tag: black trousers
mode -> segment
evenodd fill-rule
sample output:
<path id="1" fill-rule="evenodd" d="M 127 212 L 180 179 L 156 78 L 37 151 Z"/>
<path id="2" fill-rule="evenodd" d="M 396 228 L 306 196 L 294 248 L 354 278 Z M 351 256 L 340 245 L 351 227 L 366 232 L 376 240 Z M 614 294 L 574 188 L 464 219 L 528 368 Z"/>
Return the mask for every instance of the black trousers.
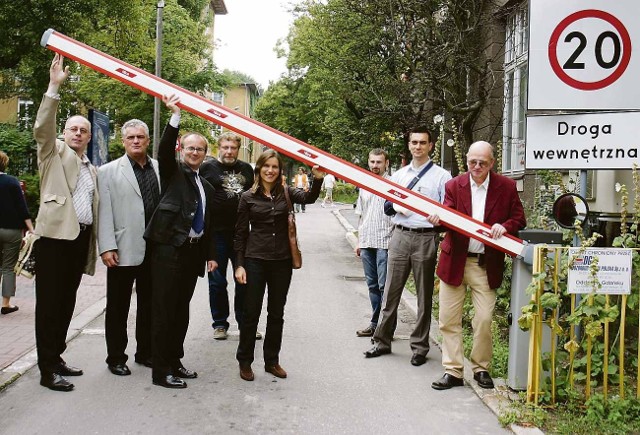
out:
<path id="1" fill-rule="evenodd" d="M 267 324 L 263 347 L 263 353 L 265 365 L 274 365 L 279 363 L 279 354 L 281 349 L 284 321 L 284 310 L 292 276 L 291 259 L 281 260 L 263 260 L 251 258 L 246 258 L 245 265 L 247 280 L 243 317 L 243 321 L 240 327 L 240 340 L 236 356 L 240 364 L 251 364 L 254 360 L 254 356 L 257 328 L 262 308 L 265 291 L 267 288 Z"/>
<path id="2" fill-rule="evenodd" d="M 61 240 L 42 237 L 35 243 L 36 255 L 36 275 L 35 282 L 36 292 L 35 327 L 38 364 L 41 373 L 52 373 L 57 371 L 59 366 L 63 361 L 61 354 L 66 350 L 66 336 L 75 307 L 77 290 L 79 286 L 87 260 L 91 230 L 91 226 L 81 232 L 75 240 Z"/>
<path id="3" fill-rule="evenodd" d="M 151 249 L 152 303 L 152 344 L 153 378 L 161 378 L 172 373 L 174 369 L 182 367 L 181 359 L 184 355 L 184 344 L 189 322 L 189 304 L 194 292 L 197 279 L 204 269 L 204 265 L 200 253 L 199 244 L 189 244 L 188 242 L 180 247 L 153 243 L 146 249 Z"/>
<path id="4" fill-rule="evenodd" d="M 128 341 L 127 330 L 127 323 L 133 285 L 135 281 L 137 298 L 136 329 L 136 339 L 137 345 L 135 357 L 139 361 L 151 358 L 151 308 L 152 304 L 151 291 L 151 263 L 147 255 L 142 264 L 135 266 L 118 266 L 107 269 L 107 295 L 105 321 L 105 331 L 107 350 L 107 364 L 125 364 L 128 358 L 125 352 Z"/>

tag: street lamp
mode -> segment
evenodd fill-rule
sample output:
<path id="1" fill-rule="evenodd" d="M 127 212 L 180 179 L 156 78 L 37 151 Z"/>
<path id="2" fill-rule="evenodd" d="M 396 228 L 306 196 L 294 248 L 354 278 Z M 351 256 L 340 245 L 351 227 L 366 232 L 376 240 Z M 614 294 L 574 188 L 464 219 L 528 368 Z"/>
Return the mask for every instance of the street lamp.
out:
<path id="1" fill-rule="evenodd" d="M 157 77 L 161 77 L 161 66 L 162 46 L 163 24 L 163 9 L 165 5 L 164 0 L 159 0 L 157 4 L 156 35 L 156 53 L 155 74 Z M 153 150 L 152 154 L 154 158 L 158 158 L 158 147 L 160 139 L 160 105 L 161 101 L 160 97 L 155 97 L 154 100 L 153 129 Z"/>

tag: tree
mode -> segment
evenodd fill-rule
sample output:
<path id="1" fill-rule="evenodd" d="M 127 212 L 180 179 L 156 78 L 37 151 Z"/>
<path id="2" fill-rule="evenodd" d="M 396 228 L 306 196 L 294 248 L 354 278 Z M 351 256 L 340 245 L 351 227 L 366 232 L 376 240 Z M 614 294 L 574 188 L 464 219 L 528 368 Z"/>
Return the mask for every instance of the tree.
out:
<path id="1" fill-rule="evenodd" d="M 155 2 L 136 0 L 111 0 L 107 2 L 96 0 L 53 2 L 41 0 L 24 0 L 10 3 L 0 11 L 0 36 L 16 44 L 3 44 L 0 50 L 0 99 L 18 95 L 38 101 L 48 82 L 48 70 L 52 54 L 37 44 L 43 32 L 50 27 L 146 71 L 153 71 L 155 62 Z M 211 61 L 211 47 L 204 30 L 212 16 L 202 13 L 208 4 L 208 0 L 167 0 L 164 15 L 163 78 L 192 91 L 201 93 L 222 89 L 226 83 Z M 117 125 L 130 118 L 139 118 L 151 125 L 154 98 L 90 69 L 71 64 L 74 81 L 70 79 L 63 94 L 62 113 L 84 112 L 89 107 L 108 113 Z M 196 117 L 185 116 L 183 127 L 207 132 L 210 128 L 209 122 Z"/>
<path id="2" fill-rule="evenodd" d="M 477 131 L 485 126 L 478 121 L 492 98 L 500 98 L 500 73 L 492 68 L 499 63 L 500 50 L 486 43 L 490 33 L 492 0 L 335 0 L 317 1 L 309 0 L 296 9 L 297 17 L 287 39 L 289 49 L 288 54 L 289 80 L 298 83 L 296 90 L 306 92 L 305 102 L 295 98 L 291 101 L 304 105 L 311 101 L 319 102 L 326 114 L 311 119 L 311 128 L 324 133 L 316 144 L 350 160 L 355 153 L 366 159 L 366 151 L 377 146 L 385 147 L 395 156 L 405 152 L 403 137 L 410 128 L 419 125 L 431 125 L 434 115 L 445 113 L 456 121 L 452 129 L 468 144 L 472 142 Z M 270 110 L 294 111 L 281 100 Z M 487 121 L 491 126 L 499 124 L 500 113 Z M 266 91 L 262 105 L 269 105 L 268 99 L 276 94 Z M 305 116 L 300 122 L 310 120 Z M 284 85 L 291 90 L 291 84 Z"/>

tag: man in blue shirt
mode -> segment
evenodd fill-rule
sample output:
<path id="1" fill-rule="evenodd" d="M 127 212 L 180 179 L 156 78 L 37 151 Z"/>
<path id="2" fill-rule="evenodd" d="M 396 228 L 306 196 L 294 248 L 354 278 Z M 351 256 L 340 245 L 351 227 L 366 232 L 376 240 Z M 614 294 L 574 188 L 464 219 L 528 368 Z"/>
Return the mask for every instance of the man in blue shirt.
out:
<path id="1" fill-rule="evenodd" d="M 374 347 L 364 353 L 368 359 L 391 353 L 391 342 L 397 319 L 397 310 L 403 290 L 410 273 L 413 272 L 416 288 L 418 308 L 415 327 L 410 337 L 410 344 L 413 354 L 410 363 L 416 367 L 426 363 L 426 356 L 430 348 L 429 339 L 433 290 L 439 235 L 427 218 L 397 204 L 393 204 L 393 209 L 385 207 L 392 216 L 394 229 L 389 246 L 387 277 L 384 294 L 382 317 L 373 337 Z M 452 178 L 450 173 L 430 161 L 429 154 L 434 146 L 431 132 L 425 128 L 416 128 L 409 133 L 408 147 L 413 159 L 411 163 L 397 171 L 391 177 L 391 181 L 407 187 L 412 184 L 411 189 L 435 201 L 442 203 L 444 199 L 445 183 Z"/>

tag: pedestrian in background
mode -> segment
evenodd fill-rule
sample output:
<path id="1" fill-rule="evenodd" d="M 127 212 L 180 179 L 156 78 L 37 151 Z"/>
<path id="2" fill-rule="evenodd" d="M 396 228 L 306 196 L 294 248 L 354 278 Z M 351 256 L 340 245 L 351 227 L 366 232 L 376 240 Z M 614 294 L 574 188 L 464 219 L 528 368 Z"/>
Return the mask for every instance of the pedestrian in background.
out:
<path id="1" fill-rule="evenodd" d="M 433 382 L 432 387 L 437 390 L 443 390 L 463 385 L 463 372 L 464 364 L 462 322 L 465 295 L 469 287 L 474 308 L 473 326 L 473 342 L 470 359 L 474 377 L 480 387 L 489 389 L 495 387 L 489 372 L 492 355 L 492 340 L 491 325 L 496 299 L 496 290 L 502 283 L 504 272 L 504 253 L 479 241 L 449 229 L 442 244 L 437 274 L 440 279 L 439 304 L 439 324 L 442 337 L 442 363 L 445 372 L 442 378 Z M 444 205 L 491 226 L 491 239 L 499 239 L 506 234 L 516 235 L 518 231 L 526 226 L 525 214 L 513 179 L 491 172 L 495 161 L 492 147 L 488 142 L 480 141 L 471 145 L 467 154 L 468 172 L 458 176 L 447 183 Z M 439 225 L 439 216 L 431 215 L 428 219 L 434 225 Z"/>
<path id="2" fill-rule="evenodd" d="M 234 246 L 237 255 L 235 277 L 241 283 L 246 284 L 245 308 L 236 357 L 239 362 L 241 379 L 252 382 L 254 375 L 251 365 L 254 359 L 254 354 L 257 328 L 262 308 L 265 290 L 268 292 L 267 313 L 267 324 L 263 348 L 265 371 L 279 378 L 287 378 L 287 373 L 280 365 L 279 357 L 282 341 L 284 309 L 292 275 L 292 264 L 288 233 L 288 222 L 289 208 L 285 192 L 285 188 L 292 203 L 313 203 L 319 196 L 323 172 L 319 171 L 317 166 L 313 168 L 314 182 L 308 192 L 282 184 L 283 162 L 279 154 L 272 150 L 268 150 L 259 155 L 254 172 L 255 180 L 251 189 L 243 194 L 239 204 Z"/>
<path id="3" fill-rule="evenodd" d="M 358 230 L 358 245 L 355 249 L 356 256 L 361 258 L 373 313 L 369 325 L 361 330 L 355 331 L 358 337 L 372 337 L 378 324 L 385 285 L 387 272 L 388 247 L 393 229 L 391 218 L 384 213 L 384 198 L 360 188 L 356 203 L 355 214 L 360 216 Z M 374 174 L 386 178 L 389 161 L 387 152 L 378 148 L 369 152 L 368 161 L 369 170 Z"/>
<path id="4" fill-rule="evenodd" d="M 322 201 L 321 207 L 334 207 L 333 196 L 333 190 L 335 186 L 336 182 L 335 177 L 331 174 L 327 174 L 324 178 L 322 188 L 325 192 L 325 196 Z"/>
<path id="5" fill-rule="evenodd" d="M 76 115 L 67 119 L 64 130 L 64 143 L 56 139 L 56 114 L 60 99 L 59 88 L 69 76 L 69 67 L 63 67 L 64 58 L 56 53 L 50 68 L 50 81 L 36 116 L 34 134 L 37 144 L 37 152 L 40 181 L 40 206 L 34 233 L 41 236 L 34 246 L 36 251 L 36 313 L 35 326 L 38 363 L 41 374 L 40 385 L 56 391 L 70 391 L 75 387 L 63 376 L 79 376 L 83 374 L 82 370 L 67 365 L 60 355 L 66 350 L 66 337 L 76 302 L 76 295 L 83 273 L 93 275 L 95 271 L 98 207 L 97 172 L 87 157 L 86 151 L 91 135 L 91 124 L 85 117 Z"/>
<path id="6" fill-rule="evenodd" d="M 254 179 L 251 165 L 238 159 L 241 142 L 241 137 L 232 132 L 227 132 L 220 135 L 218 139 L 218 158 L 209 160 L 201 165 L 200 174 L 209 182 L 214 189 L 212 207 L 215 211 L 215 217 L 212 222 L 212 234 L 218 266 L 216 270 L 208 273 L 209 291 L 209 302 L 212 318 L 213 336 L 214 340 L 225 340 L 230 325 L 228 321 L 230 310 L 227 276 L 227 268 L 230 261 L 235 269 L 235 257 L 233 249 L 233 241 L 239 200 L 242 193 L 248 190 L 253 184 Z M 242 322 L 242 318 L 244 295 L 244 286 L 235 280 L 234 298 L 234 314 L 239 329 Z"/>
<path id="7" fill-rule="evenodd" d="M 14 268 L 18 260 L 24 229 L 33 232 L 33 228 L 25 199 L 18 179 L 5 173 L 10 159 L 5 152 L 0 151 L 0 253 L 2 296 L 2 305 L 0 309 L 0 314 L 7 314 L 17 311 L 19 307 L 10 303 L 11 297 L 15 296 L 16 286 L 16 276 Z"/>
<path id="8" fill-rule="evenodd" d="M 143 235 L 160 198 L 160 184 L 157 160 L 148 157 L 147 150 L 150 142 L 148 126 L 141 120 L 133 119 L 124 123 L 121 129 L 122 142 L 125 150 L 125 155 L 100 167 L 98 171 L 98 183 L 101 200 L 99 206 L 99 217 L 98 246 L 102 261 L 107 267 L 107 287 L 105 325 L 105 336 L 107 348 L 106 364 L 113 374 L 123 376 L 132 374 L 127 364 L 128 357 L 125 353 L 128 341 L 127 332 L 127 322 L 134 282 L 137 301 L 136 324 L 136 346 L 135 361 L 151 368 L 151 270 L 148 250 Z"/>
<path id="9" fill-rule="evenodd" d="M 299 167 L 298 172 L 293 179 L 292 185 L 296 188 L 301 189 L 305 192 L 309 190 L 309 183 L 305 168 L 303 167 Z M 304 213 L 306 210 L 306 204 L 300 204 L 296 203 L 294 206 L 294 211 L 297 213 L 301 211 Z"/>

